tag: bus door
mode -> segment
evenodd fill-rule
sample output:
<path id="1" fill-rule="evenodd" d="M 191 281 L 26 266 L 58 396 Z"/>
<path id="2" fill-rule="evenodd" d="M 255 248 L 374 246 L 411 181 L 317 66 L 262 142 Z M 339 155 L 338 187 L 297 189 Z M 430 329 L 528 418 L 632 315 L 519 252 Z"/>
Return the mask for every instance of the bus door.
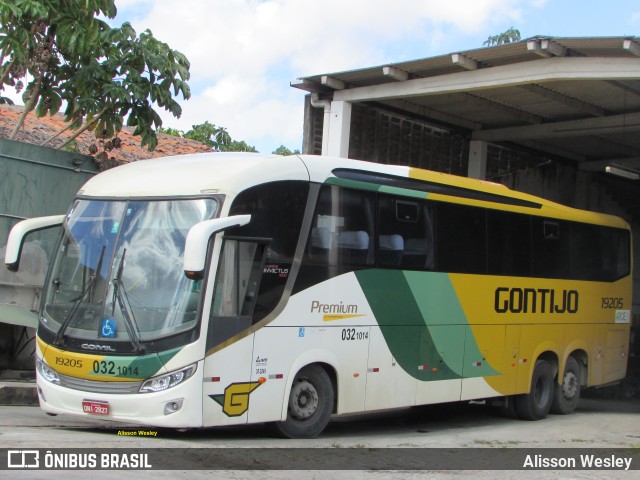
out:
<path id="1" fill-rule="evenodd" d="M 248 419 L 249 400 L 251 392 L 259 385 L 251 381 L 253 347 L 252 316 L 260 284 L 266 243 L 260 240 L 225 237 L 221 251 L 207 335 L 207 354 L 204 365 L 203 402 L 203 411 L 204 425 L 217 425 L 246 423 Z"/>

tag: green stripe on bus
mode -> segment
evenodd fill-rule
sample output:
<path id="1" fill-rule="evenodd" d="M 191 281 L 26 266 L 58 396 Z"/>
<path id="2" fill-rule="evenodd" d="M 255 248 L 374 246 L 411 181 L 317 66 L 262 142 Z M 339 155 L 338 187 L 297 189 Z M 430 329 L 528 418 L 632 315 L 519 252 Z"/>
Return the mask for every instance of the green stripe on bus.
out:
<path id="1" fill-rule="evenodd" d="M 355 274 L 372 309 L 391 353 L 405 371 L 415 378 L 423 381 L 446 380 L 467 377 L 491 376 L 499 374 L 487 362 L 474 368 L 464 368 L 464 359 L 481 357 L 480 351 L 448 275 L 444 273 L 384 270 L 359 270 Z"/>
<path id="2" fill-rule="evenodd" d="M 428 193 L 414 190 L 383 185 L 379 185 L 370 183 L 347 179 L 331 177 L 326 180 L 326 184 L 339 186 L 356 189 L 376 192 L 414 198 L 424 199 L 428 197 Z"/>

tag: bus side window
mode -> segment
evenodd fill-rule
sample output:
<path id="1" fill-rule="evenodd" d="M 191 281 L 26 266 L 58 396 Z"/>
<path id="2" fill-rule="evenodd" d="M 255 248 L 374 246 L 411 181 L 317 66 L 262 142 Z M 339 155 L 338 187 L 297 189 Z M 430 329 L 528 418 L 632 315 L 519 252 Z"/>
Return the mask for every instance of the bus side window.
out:
<path id="1" fill-rule="evenodd" d="M 488 271 L 489 275 L 504 275 L 526 277 L 531 276 L 531 242 L 531 217 L 527 215 L 496 210 L 487 210 L 487 227 Z"/>
<path id="2" fill-rule="evenodd" d="M 311 227 L 301 267 L 294 290 L 296 292 L 338 275 L 375 264 L 375 248 L 374 225 L 375 221 L 373 193 L 365 191 L 353 190 L 335 186 L 324 185 L 321 189 L 311 223 Z"/>
<path id="3" fill-rule="evenodd" d="M 533 276 L 538 277 L 555 278 L 570 277 L 571 239 L 570 232 L 571 228 L 569 222 L 560 220 L 550 220 L 534 217 L 532 220 L 532 236 L 533 260 L 532 264 L 533 270 Z"/>
<path id="4" fill-rule="evenodd" d="M 251 220 L 249 224 L 229 230 L 229 235 L 246 238 L 269 239 L 265 254 L 265 261 L 252 319 L 254 325 L 272 312 L 283 298 L 298 243 L 308 195 L 309 187 L 308 182 L 296 181 L 279 181 L 252 187 L 238 194 L 231 207 L 229 215 L 251 214 Z"/>
<path id="5" fill-rule="evenodd" d="M 434 247 L 430 205 L 426 202 L 398 198 L 386 195 L 380 195 L 378 202 L 378 224 L 379 230 L 378 259 L 380 267 L 399 268 L 418 270 L 433 270 Z"/>
<path id="6" fill-rule="evenodd" d="M 487 274 L 486 223 L 486 210 L 482 208 L 443 202 L 439 202 L 436 209 L 436 233 L 437 257 L 436 264 L 438 271 L 460 273 Z"/>

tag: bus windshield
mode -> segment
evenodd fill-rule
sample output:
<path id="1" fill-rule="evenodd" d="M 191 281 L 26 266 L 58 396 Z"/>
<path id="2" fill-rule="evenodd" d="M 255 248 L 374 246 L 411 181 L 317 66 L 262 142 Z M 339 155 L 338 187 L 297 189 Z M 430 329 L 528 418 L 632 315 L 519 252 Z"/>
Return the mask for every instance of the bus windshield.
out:
<path id="1" fill-rule="evenodd" d="M 183 271 L 183 259 L 186 236 L 190 228 L 197 223 L 215 217 L 219 205 L 216 199 L 200 199 L 153 201 L 121 201 L 77 200 L 65 220 L 63 237 L 55 258 L 46 289 L 41 325 L 55 336 L 54 344 L 65 345 L 65 339 L 108 342 L 125 342 L 141 352 L 145 343 L 192 329 L 197 323 L 197 312 L 200 296 L 200 282 L 186 278 Z"/>

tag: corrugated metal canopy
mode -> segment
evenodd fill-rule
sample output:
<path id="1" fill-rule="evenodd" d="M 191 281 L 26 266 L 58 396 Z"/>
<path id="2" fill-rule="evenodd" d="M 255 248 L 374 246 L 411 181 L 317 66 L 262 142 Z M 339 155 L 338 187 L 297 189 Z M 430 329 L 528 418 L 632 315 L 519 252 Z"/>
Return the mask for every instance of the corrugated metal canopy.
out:
<path id="1" fill-rule="evenodd" d="M 433 57 L 354 70 L 307 76 L 292 82 L 292 86 L 317 94 L 322 98 L 360 103 L 374 102 L 426 122 L 468 134 L 471 139 L 482 140 L 537 152 L 556 160 L 576 165 L 580 169 L 595 172 L 604 172 L 607 165 L 614 164 L 640 173 L 640 37 L 599 37 L 581 38 L 535 37 L 515 43 L 471 50 Z M 640 182 L 625 181 L 617 187 L 623 195 L 627 191 L 629 206 L 638 207 Z"/>

